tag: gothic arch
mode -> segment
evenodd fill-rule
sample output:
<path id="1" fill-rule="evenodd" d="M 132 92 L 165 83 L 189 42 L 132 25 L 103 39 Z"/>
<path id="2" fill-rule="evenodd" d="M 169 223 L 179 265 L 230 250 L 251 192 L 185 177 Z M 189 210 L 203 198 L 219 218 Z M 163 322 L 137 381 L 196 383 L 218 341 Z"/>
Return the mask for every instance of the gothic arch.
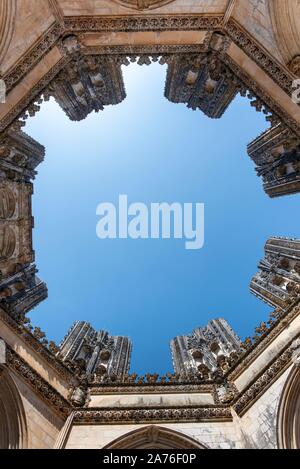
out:
<path id="1" fill-rule="evenodd" d="M 0 368 L 0 449 L 21 449 L 27 447 L 27 429 L 24 409 L 21 398 L 14 382 L 7 371 Z"/>
<path id="2" fill-rule="evenodd" d="M 300 12 L 300 3 L 295 1 L 285 0 L 273 0 L 269 2 L 270 14 L 274 33 L 277 44 L 278 47 L 286 64 L 291 66 L 292 71 L 296 73 L 294 60 L 298 57 L 300 61 L 300 27 L 298 19 Z"/>
<path id="3" fill-rule="evenodd" d="M 300 366 L 295 366 L 290 373 L 283 390 L 279 405 L 278 420 L 278 445 L 280 449 L 300 449 Z"/>
<path id="4" fill-rule="evenodd" d="M 11 218 L 14 214 L 16 206 L 16 201 L 13 193 L 9 188 L 5 187 L 0 187 L 0 218 L 2 219 L 6 219 Z"/>
<path id="5" fill-rule="evenodd" d="M 192 438 L 184 434 L 171 429 L 153 425 L 147 426 L 137 430 L 132 431 L 118 438 L 107 445 L 104 449 L 205 449 L 205 447 Z"/>
<path id="6" fill-rule="evenodd" d="M 11 258 L 15 250 L 16 244 L 16 237 L 14 231 L 8 226 L 2 226 L 0 230 L 0 260 L 2 259 L 6 259 Z"/>

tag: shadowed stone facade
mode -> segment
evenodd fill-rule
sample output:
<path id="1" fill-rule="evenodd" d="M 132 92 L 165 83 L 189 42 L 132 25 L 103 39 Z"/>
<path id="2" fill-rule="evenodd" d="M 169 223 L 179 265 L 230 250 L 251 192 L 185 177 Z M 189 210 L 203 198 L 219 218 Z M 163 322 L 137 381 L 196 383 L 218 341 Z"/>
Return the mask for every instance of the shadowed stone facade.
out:
<path id="1" fill-rule="evenodd" d="M 272 238 L 266 243 L 265 250 L 265 257 L 259 264 L 259 272 L 253 278 L 250 285 L 251 292 L 270 305 L 285 310 L 289 305 L 292 298 L 296 298 L 300 293 L 300 244 L 299 240 L 295 240 L 280 238 Z"/>
<path id="2" fill-rule="evenodd" d="M 131 352 L 132 345 L 130 340 L 126 337 L 117 336 L 112 338 L 105 330 L 95 331 L 88 323 L 81 321 L 76 321 L 60 345 L 59 348 L 58 356 L 62 361 L 72 365 L 76 365 L 83 369 L 89 375 L 96 374 L 100 376 L 107 374 L 108 376 L 115 375 L 119 377 L 128 373 L 130 364 Z"/>

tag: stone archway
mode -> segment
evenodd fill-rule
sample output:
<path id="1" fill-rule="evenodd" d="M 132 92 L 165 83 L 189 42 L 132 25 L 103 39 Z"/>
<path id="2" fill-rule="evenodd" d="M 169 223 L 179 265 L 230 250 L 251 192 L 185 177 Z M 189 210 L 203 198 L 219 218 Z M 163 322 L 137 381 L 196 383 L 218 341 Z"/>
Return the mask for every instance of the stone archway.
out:
<path id="1" fill-rule="evenodd" d="M 6 370 L 0 368 L 0 449 L 23 449 L 27 447 L 27 431 L 24 408 L 18 391 L 12 379 Z"/>
<path id="2" fill-rule="evenodd" d="M 206 449 L 204 446 L 192 438 L 184 434 L 171 429 L 153 425 L 149 426 L 146 426 L 123 435 L 107 445 L 104 449 Z"/>
<path id="3" fill-rule="evenodd" d="M 12 228 L 8 226 L 2 226 L 0 230 L 0 260 L 5 259 L 9 259 L 13 254 L 15 250 L 16 244 L 16 237 L 14 232 Z"/>
<path id="4" fill-rule="evenodd" d="M 16 201 L 13 192 L 7 187 L 0 187 L 0 219 L 7 219 L 12 218 L 15 212 L 16 206 Z"/>
<path id="5" fill-rule="evenodd" d="M 279 406 L 278 417 L 278 445 L 280 449 L 300 449 L 300 368 L 298 363 L 292 370 L 288 377 L 284 388 L 282 394 Z"/>

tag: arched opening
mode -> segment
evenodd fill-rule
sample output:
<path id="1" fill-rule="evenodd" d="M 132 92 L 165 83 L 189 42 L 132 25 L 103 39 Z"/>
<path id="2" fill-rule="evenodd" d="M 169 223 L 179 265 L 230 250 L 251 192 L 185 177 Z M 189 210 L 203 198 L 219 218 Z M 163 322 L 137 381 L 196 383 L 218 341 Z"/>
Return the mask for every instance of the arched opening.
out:
<path id="1" fill-rule="evenodd" d="M 300 449 L 300 366 L 295 366 L 291 372 L 285 385 L 280 402 L 278 416 L 278 446 L 282 449 Z"/>
<path id="2" fill-rule="evenodd" d="M 118 438 L 107 445 L 104 449 L 206 449 L 204 446 L 192 438 L 182 433 L 167 428 L 151 425 L 128 433 Z"/>
<path id="3" fill-rule="evenodd" d="M 12 379 L 6 370 L 0 368 L 0 449 L 22 449 L 27 447 L 27 432 L 24 408 L 18 391 Z"/>
<path id="4" fill-rule="evenodd" d="M 1 187 L 0 190 L 0 218 L 2 219 L 6 219 L 10 218 L 14 215 L 16 204 L 16 203 L 14 195 L 10 189 L 5 187 Z"/>
<path id="5" fill-rule="evenodd" d="M 13 254 L 15 250 L 16 244 L 16 237 L 14 231 L 8 226 L 4 226 L 0 228 L 0 260 L 3 259 L 9 259 Z"/>

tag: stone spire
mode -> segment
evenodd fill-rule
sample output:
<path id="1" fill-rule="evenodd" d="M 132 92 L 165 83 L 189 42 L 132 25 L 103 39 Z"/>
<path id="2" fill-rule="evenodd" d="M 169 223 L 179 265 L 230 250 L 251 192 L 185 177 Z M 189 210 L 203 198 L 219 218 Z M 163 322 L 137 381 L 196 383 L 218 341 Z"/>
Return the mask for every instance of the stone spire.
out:
<path id="1" fill-rule="evenodd" d="M 250 291 L 256 296 L 272 306 L 279 307 L 284 311 L 293 299 L 298 299 L 300 292 L 300 240 L 289 239 L 285 238 L 270 238 L 265 245 L 265 258 L 258 264 L 259 271 L 252 279 L 250 286 Z"/>
<path id="2" fill-rule="evenodd" d="M 93 111 L 97 112 L 103 110 L 104 106 L 118 104 L 126 97 L 122 74 L 121 66 L 118 62 L 107 56 L 83 56 L 81 46 L 76 36 L 71 35 L 63 40 L 63 45 L 65 53 L 71 57 L 71 61 L 51 84 L 49 91 L 49 96 L 53 96 L 69 118 L 74 121 L 79 121 L 84 119 Z"/>
<path id="3" fill-rule="evenodd" d="M 178 336 L 170 342 L 173 364 L 175 373 L 198 372 L 205 377 L 212 373 L 219 367 L 225 367 L 231 359 L 235 359 L 237 354 L 241 349 L 241 342 L 239 338 L 232 329 L 225 319 L 220 318 L 210 321 L 206 327 L 202 328 L 196 328 L 190 335 Z"/>
<path id="4" fill-rule="evenodd" d="M 299 192 L 300 188 L 300 142 L 290 130 L 281 124 L 270 128 L 248 146 L 248 153 L 250 157 L 256 165 L 257 174 L 262 177 L 265 191 L 270 197 L 276 197 Z"/>
<path id="5" fill-rule="evenodd" d="M 207 116 L 211 118 L 220 118 L 226 110 L 235 97 L 238 91 L 237 83 L 232 78 L 226 67 L 219 58 L 225 45 L 224 36 L 216 33 L 212 35 L 208 49 L 208 53 L 195 55 L 192 59 L 183 54 L 177 56 L 175 60 L 171 62 L 168 68 L 165 92 L 166 98 L 175 103 L 185 103 L 190 108 L 194 110 L 199 109 Z"/>
<path id="6" fill-rule="evenodd" d="M 36 166 L 43 161 L 45 151 L 43 146 L 23 132 L 10 129 L 4 133 L 0 140 L 0 305 L 16 320 L 36 306 L 47 297 L 47 286 L 36 276 L 37 270 L 34 264 L 34 252 L 32 246 L 32 232 L 34 221 L 32 216 L 31 201 L 33 190 L 32 181 L 36 174 Z"/>
<path id="7" fill-rule="evenodd" d="M 59 349 L 58 355 L 63 361 L 81 368 L 85 371 L 87 375 L 96 374 L 101 375 L 112 375 L 121 376 L 127 374 L 129 370 L 132 346 L 131 340 L 126 337 L 118 336 L 110 336 L 105 330 L 96 331 L 89 323 L 81 321 L 75 321 L 68 333 L 61 343 Z"/>

